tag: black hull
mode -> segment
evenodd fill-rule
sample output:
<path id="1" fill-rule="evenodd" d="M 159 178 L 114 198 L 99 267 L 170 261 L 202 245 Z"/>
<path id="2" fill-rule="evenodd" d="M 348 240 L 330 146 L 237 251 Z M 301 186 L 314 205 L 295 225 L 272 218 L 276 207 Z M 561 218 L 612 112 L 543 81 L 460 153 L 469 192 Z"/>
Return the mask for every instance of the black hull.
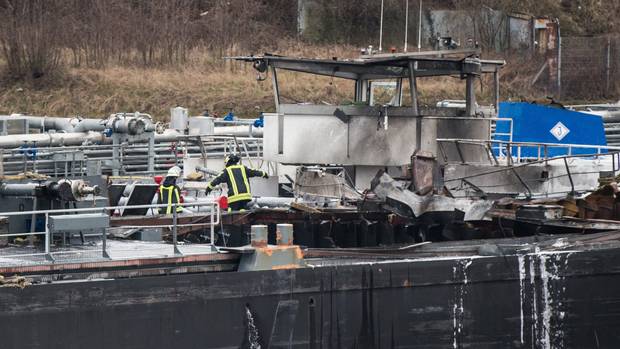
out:
<path id="1" fill-rule="evenodd" d="M 248 331 L 248 307 L 254 319 L 262 348 L 515 348 L 617 348 L 620 343 L 620 249 L 535 254 L 524 256 L 482 257 L 420 261 L 394 261 L 382 263 L 329 266 L 303 269 L 240 273 L 232 272 L 171 275 L 110 280 L 55 283 L 29 286 L 24 289 L 0 288 L 0 342 L 2 348 L 55 348 L 70 349 L 149 348 L 249 348 Z"/>

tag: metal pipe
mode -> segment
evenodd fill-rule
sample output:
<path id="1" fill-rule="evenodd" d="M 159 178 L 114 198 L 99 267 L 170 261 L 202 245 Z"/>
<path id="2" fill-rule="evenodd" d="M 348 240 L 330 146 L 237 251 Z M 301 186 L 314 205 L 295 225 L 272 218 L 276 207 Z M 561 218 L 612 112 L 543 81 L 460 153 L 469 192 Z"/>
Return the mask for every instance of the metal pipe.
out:
<path id="1" fill-rule="evenodd" d="M 209 175 L 215 176 L 219 175 L 219 172 L 217 171 L 211 170 L 203 166 L 197 166 L 196 165 L 195 170 L 198 171 L 205 173 Z"/>
<path id="2" fill-rule="evenodd" d="M 146 131 L 158 131 L 158 124 L 153 123 L 152 120 L 148 114 L 136 113 L 132 115 L 120 114 L 114 114 L 107 118 L 100 119 L 75 117 L 70 118 L 39 116 L 15 116 L 15 118 L 22 118 L 27 120 L 29 126 L 45 130 L 51 129 L 60 131 L 71 132 L 103 131 L 108 128 L 112 128 L 114 132 L 125 133 L 135 135 L 140 134 Z"/>
<path id="3" fill-rule="evenodd" d="M 42 185 L 38 183 L 0 183 L 0 195 L 5 196 L 36 196 L 37 190 Z"/>
<path id="4" fill-rule="evenodd" d="M 615 141 L 620 140 L 620 134 L 610 134 L 606 136 L 607 140 L 610 141 Z"/>
<path id="5" fill-rule="evenodd" d="M 90 143 L 103 144 L 111 144 L 112 140 L 97 132 L 90 131 L 88 132 L 68 132 L 33 134 L 21 134 L 4 136 L 0 136 L 0 148 L 18 148 L 24 144 L 36 142 L 37 147 L 77 146 Z M 161 134 L 155 134 L 155 141 L 160 143 L 177 141 L 181 134 L 174 130 L 167 130 Z M 134 143 L 144 143 L 148 141 L 147 139 L 137 139 Z M 241 134 L 244 132 L 234 131 L 233 133 Z M 246 129 L 245 135 L 248 134 L 246 126 L 241 127 Z M 128 126 L 123 123 L 123 127 Z M 258 132 L 254 135 L 258 136 Z M 262 131 L 259 132 L 262 136 Z"/>
<path id="6" fill-rule="evenodd" d="M 384 8 L 384 0 L 381 0 L 380 22 L 379 44 L 379 50 L 381 53 L 382 49 L 382 44 L 383 30 L 383 26 Z"/>
<path id="7" fill-rule="evenodd" d="M 249 205 L 256 205 L 260 207 L 289 207 L 291 203 L 295 201 L 295 198 L 277 197 L 257 197 L 252 199 Z"/>
<path id="8" fill-rule="evenodd" d="M 421 50 L 421 40 L 422 32 L 421 34 L 422 28 L 422 0 L 419 0 L 419 7 L 418 34 L 418 38 L 417 47 L 419 53 Z"/>
<path id="9" fill-rule="evenodd" d="M 612 123 L 620 123 L 620 111 L 606 111 L 603 113 L 599 114 L 603 119 L 605 126 Z"/>
<path id="10" fill-rule="evenodd" d="M 177 219 L 178 215 L 177 210 L 177 203 L 176 203 L 172 205 L 172 217 L 173 223 L 172 221 L 173 242 L 173 253 L 176 255 L 180 255 L 182 254 L 177 245 Z"/>
<path id="11" fill-rule="evenodd" d="M 45 146 L 79 145 L 86 143 L 101 143 L 99 144 L 111 143 L 111 140 L 99 133 L 93 132 L 80 133 L 53 133 L 31 134 L 20 134 L 16 135 L 0 136 L 0 148 L 17 148 L 25 144 L 36 142 L 38 147 Z"/>
<path id="12" fill-rule="evenodd" d="M 255 120 L 251 119 L 243 119 L 231 120 L 215 119 L 214 122 L 215 125 L 228 125 L 226 126 L 235 125 L 247 125 L 254 124 Z"/>
<path id="13" fill-rule="evenodd" d="M 72 123 L 77 123 L 79 119 L 75 118 L 52 117 L 40 116 L 35 116 L 21 115 L 17 115 L 12 115 L 5 119 L 10 120 L 11 118 L 18 119 L 26 119 L 29 127 L 34 128 L 38 128 L 45 131 L 50 130 L 56 130 L 60 131 L 73 132 L 73 127 Z"/>
<path id="14" fill-rule="evenodd" d="M 32 200 L 33 202 L 33 206 L 32 210 L 33 210 L 33 214 L 31 215 L 31 219 L 30 234 L 35 233 L 36 231 L 36 222 L 37 214 L 35 213 L 34 212 L 36 212 L 38 208 L 38 199 L 35 195 Z M 29 242 L 30 245 L 34 245 L 35 240 L 35 236 L 34 235 L 30 235 L 28 238 Z"/>
<path id="15" fill-rule="evenodd" d="M 466 78 L 466 116 L 475 116 L 476 110 L 475 86 L 475 76 L 469 73 Z"/>
<path id="16" fill-rule="evenodd" d="M 408 28 L 409 8 L 409 0 L 406 0 L 405 13 L 405 28 L 404 43 L 404 47 L 403 51 L 406 52 L 407 52 L 408 37 Z"/>
<path id="17" fill-rule="evenodd" d="M 98 132 L 105 130 L 106 126 L 103 124 L 106 120 L 90 119 L 80 119 L 78 123 L 77 123 L 73 126 L 73 130 L 70 132 L 79 132 L 96 131 L 100 131 Z"/>
<path id="18" fill-rule="evenodd" d="M 177 141 L 180 136 L 184 136 L 185 135 L 177 130 L 171 129 L 166 129 L 163 133 L 159 134 L 155 134 L 155 141 L 158 142 L 170 142 Z"/>
<path id="19" fill-rule="evenodd" d="M 146 129 L 146 124 L 147 120 L 140 118 L 117 118 L 106 123 L 108 127 L 113 129 L 114 132 L 133 135 L 138 135 L 144 133 Z"/>
<path id="20" fill-rule="evenodd" d="M 247 125 L 236 126 L 232 126 L 214 127 L 214 135 L 229 135 L 240 136 L 259 137 L 263 137 L 263 129 L 254 127 L 252 123 Z"/>
<path id="21" fill-rule="evenodd" d="M 620 134 L 620 128 L 605 128 L 605 134 L 609 136 L 609 135 L 613 135 Z"/>
<path id="22" fill-rule="evenodd" d="M 129 153 L 140 154 L 148 154 L 149 152 L 148 148 L 141 146 L 137 147 L 134 145 L 129 145 L 123 148 L 123 152 L 127 154 Z M 77 149 L 75 150 L 80 151 L 89 156 L 100 154 L 109 155 L 107 154 L 112 154 L 112 150 L 107 145 L 105 149 L 96 149 L 98 150 L 86 149 L 82 150 Z M 178 146 L 177 149 L 186 151 L 190 153 L 200 154 L 201 152 L 199 146 Z M 38 152 L 36 157 L 48 156 L 63 153 L 73 153 L 76 151 L 60 151 L 55 150 L 52 152 Z M 154 149 L 154 153 L 171 153 L 169 146 L 162 146 L 156 145 Z M 23 157 L 23 149 L 19 149 L 11 152 L 12 154 L 5 155 L 5 157 L 14 157 L 16 156 Z M 205 146 L 205 150 L 223 150 L 228 147 L 221 145 L 216 146 Z M 248 145 L 247 148 L 253 151 L 257 150 L 258 146 L 256 145 Z M 65 150 L 65 147 L 61 148 Z"/>

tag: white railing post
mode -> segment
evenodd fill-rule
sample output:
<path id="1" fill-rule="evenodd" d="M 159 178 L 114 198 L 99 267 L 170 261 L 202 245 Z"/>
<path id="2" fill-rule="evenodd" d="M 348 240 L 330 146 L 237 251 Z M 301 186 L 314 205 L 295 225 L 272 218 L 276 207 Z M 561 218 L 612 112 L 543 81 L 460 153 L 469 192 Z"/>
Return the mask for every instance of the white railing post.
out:
<path id="1" fill-rule="evenodd" d="M 105 227 L 102 231 L 102 257 L 105 258 L 110 259 L 110 257 L 107 251 L 107 233 Z M 106 209 L 104 208 L 103 210 L 104 214 L 108 214 Z M 115 210 L 116 209 L 112 209 L 112 214 Z"/>
<path id="2" fill-rule="evenodd" d="M 173 216 L 173 220 L 172 224 L 173 224 L 172 228 L 173 236 L 173 251 L 175 255 L 180 255 L 182 254 L 177 245 L 177 216 L 178 218 L 177 211 L 177 203 L 176 203 L 172 205 L 173 213 L 172 211 Z"/>
<path id="3" fill-rule="evenodd" d="M 217 249 L 215 245 L 215 236 L 214 217 L 214 210 L 218 209 L 218 223 L 219 221 L 219 207 L 214 202 L 211 206 L 210 219 L 210 236 L 211 250 L 215 252 Z"/>
<path id="4" fill-rule="evenodd" d="M 46 259 L 54 261 L 53 260 L 53 258 L 50 252 L 50 244 L 51 246 L 50 239 L 51 239 L 49 227 L 49 214 L 47 211 L 45 214 L 45 238 L 44 242 L 45 246 L 45 253 Z"/>

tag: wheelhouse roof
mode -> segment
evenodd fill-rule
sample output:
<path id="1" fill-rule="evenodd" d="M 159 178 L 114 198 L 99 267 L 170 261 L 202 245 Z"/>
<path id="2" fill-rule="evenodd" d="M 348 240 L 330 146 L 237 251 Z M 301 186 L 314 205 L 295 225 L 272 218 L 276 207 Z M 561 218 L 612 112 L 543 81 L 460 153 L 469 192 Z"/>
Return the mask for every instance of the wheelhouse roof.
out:
<path id="1" fill-rule="evenodd" d="M 254 63 L 254 67 L 260 70 L 267 67 L 298 72 L 356 80 L 370 80 L 404 78 L 409 77 L 409 66 L 413 67 L 416 77 L 425 77 L 455 75 L 463 76 L 469 74 L 477 75 L 487 73 L 495 73 L 504 65 L 505 61 L 483 60 L 471 55 L 464 57 L 432 57 L 420 54 L 396 54 L 363 56 L 359 59 L 347 60 L 301 58 L 273 55 L 267 53 L 261 56 L 245 56 L 229 57 L 229 59 Z M 433 51 L 434 54 L 442 51 Z"/>

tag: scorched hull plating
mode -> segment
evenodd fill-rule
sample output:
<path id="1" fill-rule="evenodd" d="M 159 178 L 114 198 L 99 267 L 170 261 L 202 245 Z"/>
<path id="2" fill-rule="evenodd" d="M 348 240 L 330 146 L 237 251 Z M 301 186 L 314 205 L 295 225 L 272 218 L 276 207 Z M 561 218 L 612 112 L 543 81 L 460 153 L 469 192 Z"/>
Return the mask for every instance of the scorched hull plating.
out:
<path id="1" fill-rule="evenodd" d="M 620 344 L 620 249 L 573 252 L 545 252 L 516 256 L 390 261 L 374 263 L 353 263 L 292 270 L 187 274 L 31 285 L 24 289 L 0 288 L 0 340 L 2 348 L 55 348 L 70 349 L 149 348 L 250 348 L 250 342 L 257 338 L 262 348 L 506 348 L 510 347 L 537 348 L 614 348 Z"/>

